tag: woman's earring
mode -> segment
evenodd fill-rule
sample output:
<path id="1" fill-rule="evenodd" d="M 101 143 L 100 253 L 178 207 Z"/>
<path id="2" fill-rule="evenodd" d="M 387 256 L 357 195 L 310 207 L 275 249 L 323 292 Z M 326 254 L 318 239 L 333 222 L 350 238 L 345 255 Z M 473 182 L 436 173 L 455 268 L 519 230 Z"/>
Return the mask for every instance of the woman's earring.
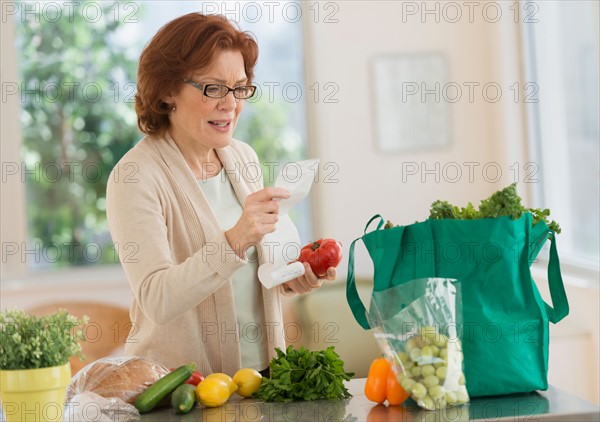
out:
<path id="1" fill-rule="evenodd" d="M 171 108 L 171 111 L 176 111 L 176 106 L 173 104 Z"/>

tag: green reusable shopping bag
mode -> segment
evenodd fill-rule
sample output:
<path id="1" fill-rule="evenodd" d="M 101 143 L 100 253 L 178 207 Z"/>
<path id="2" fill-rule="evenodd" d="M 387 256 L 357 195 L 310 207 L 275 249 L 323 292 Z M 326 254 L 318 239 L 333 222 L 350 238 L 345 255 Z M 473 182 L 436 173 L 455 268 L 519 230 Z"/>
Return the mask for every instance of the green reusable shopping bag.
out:
<path id="1" fill-rule="evenodd" d="M 362 239 L 374 265 L 374 292 L 380 292 L 418 278 L 437 277 L 458 279 L 462 292 L 462 339 L 467 390 L 471 397 L 528 392 L 547 389 L 549 322 L 557 323 L 568 314 L 569 308 L 562 280 L 554 233 L 542 222 L 533 225 L 531 213 L 524 213 L 519 219 L 513 220 L 509 217 L 473 220 L 428 220 L 410 225 L 383 229 L 384 219 L 378 214 L 368 222 L 363 235 L 350 245 L 347 282 L 347 301 L 358 323 L 365 329 L 369 328 L 367 312 L 357 292 L 354 271 L 354 250 L 356 241 Z M 551 240 L 548 273 L 549 285 L 553 308 L 544 302 L 531 276 L 530 267 L 547 239 Z M 370 224 L 379 219 L 376 230 L 367 232 Z"/>

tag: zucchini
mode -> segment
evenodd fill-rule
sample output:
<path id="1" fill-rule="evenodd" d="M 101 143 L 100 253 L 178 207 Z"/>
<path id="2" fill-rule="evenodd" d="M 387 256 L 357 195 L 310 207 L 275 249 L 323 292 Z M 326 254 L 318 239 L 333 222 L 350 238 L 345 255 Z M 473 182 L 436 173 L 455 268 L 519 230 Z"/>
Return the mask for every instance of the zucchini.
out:
<path id="1" fill-rule="evenodd" d="M 181 366 L 172 372 L 166 375 L 153 384 L 138 396 L 134 404 L 140 413 L 146 413 L 150 411 L 165 397 L 176 389 L 180 385 L 184 383 L 192 374 L 196 367 L 196 363 L 189 363 L 191 364 Z"/>
<path id="2" fill-rule="evenodd" d="M 189 384 L 182 384 L 176 388 L 171 397 L 171 405 L 177 414 L 185 414 L 191 411 L 194 406 L 195 402 L 195 398 L 196 386 Z"/>

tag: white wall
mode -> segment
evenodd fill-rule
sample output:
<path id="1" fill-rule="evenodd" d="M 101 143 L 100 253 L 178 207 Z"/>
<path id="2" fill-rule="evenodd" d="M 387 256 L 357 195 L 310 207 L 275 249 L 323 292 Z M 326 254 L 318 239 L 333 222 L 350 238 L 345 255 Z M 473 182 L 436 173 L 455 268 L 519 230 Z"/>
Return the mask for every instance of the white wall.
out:
<path id="1" fill-rule="evenodd" d="M 434 21 L 432 16 L 423 24 L 419 16 L 406 17 L 407 23 L 402 22 L 403 2 L 376 1 L 372 2 L 338 2 L 337 23 L 316 22 L 307 18 L 306 41 L 307 84 L 334 82 L 339 86 L 338 103 L 309 102 L 310 130 L 310 155 L 321 159 L 321 163 L 334 162 L 339 168 L 335 183 L 318 183 L 313 194 L 315 205 L 315 236 L 333 236 L 347 245 L 362 233 L 363 227 L 370 217 L 378 213 L 398 224 L 408 224 L 427 218 L 430 204 L 437 199 L 446 199 L 457 204 L 475 203 L 510 182 L 510 161 L 524 162 L 523 105 L 509 101 L 509 85 L 519 81 L 517 26 L 509 18 L 492 25 L 480 17 L 471 24 L 467 18 L 456 24 Z M 471 104 L 466 85 L 462 100 L 449 106 L 452 130 L 450 145 L 441 148 L 393 154 L 381 154 L 375 149 L 372 86 L 369 73 L 373 57 L 382 54 L 422 53 L 435 52 L 443 54 L 449 62 L 450 80 L 459 84 L 496 82 L 503 87 L 504 96 L 496 105 L 485 101 L 480 86 Z M 444 181 L 443 174 L 438 183 L 431 174 L 422 182 L 421 175 L 407 176 L 403 183 L 403 164 L 413 162 L 432 170 L 437 162 L 441 167 L 456 161 L 465 171 L 457 184 Z M 505 176 L 496 186 L 482 177 L 481 168 L 492 161 L 499 164 Z M 359 253 L 356 264 L 358 275 L 370 275 L 371 268 L 365 253 Z M 465 162 L 479 162 L 471 183 Z M 527 196 L 526 188 L 521 186 L 522 195 Z"/>

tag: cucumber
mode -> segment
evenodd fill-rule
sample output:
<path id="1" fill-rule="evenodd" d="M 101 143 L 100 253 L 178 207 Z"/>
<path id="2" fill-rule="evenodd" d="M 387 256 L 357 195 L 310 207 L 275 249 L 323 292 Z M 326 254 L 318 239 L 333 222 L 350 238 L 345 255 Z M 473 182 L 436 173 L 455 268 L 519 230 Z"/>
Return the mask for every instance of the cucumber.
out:
<path id="1" fill-rule="evenodd" d="M 183 384 L 176 388 L 171 397 L 171 405 L 177 414 L 185 414 L 191 411 L 194 406 L 195 402 L 195 396 L 196 386 L 189 384 Z"/>
<path id="2" fill-rule="evenodd" d="M 138 396 L 134 404 L 140 413 L 146 413 L 150 411 L 165 397 L 176 389 L 180 385 L 184 383 L 192 374 L 196 367 L 196 363 L 192 363 L 182 366 L 166 375 L 153 384 Z"/>

